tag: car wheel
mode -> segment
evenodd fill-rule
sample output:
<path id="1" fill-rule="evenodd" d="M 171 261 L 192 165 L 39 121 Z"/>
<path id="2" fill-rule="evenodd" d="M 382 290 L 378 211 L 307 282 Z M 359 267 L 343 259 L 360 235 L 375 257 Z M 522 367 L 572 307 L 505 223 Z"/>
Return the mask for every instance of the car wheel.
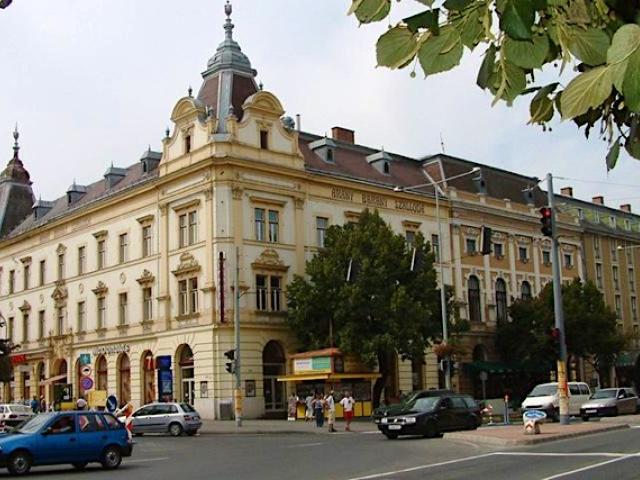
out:
<path id="1" fill-rule="evenodd" d="M 77 470 L 84 470 L 88 464 L 88 462 L 76 462 L 71 464 Z"/>
<path id="2" fill-rule="evenodd" d="M 439 431 L 435 422 L 431 421 L 426 424 L 425 429 L 424 437 L 427 438 L 431 438 L 436 437 L 439 435 Z"/>
<path id="3" fill-rule="evenodd" d="M 398 438 L 398 434 L 396 433 L 387 432 L 383 434 L 388 438 L 386 439 L 394 440 Z"/>
<path id="4" fill-rule="evenodd" d="M 7 464 L 7 468 L 12 475 L 22 475 L 26 474 L 30 471 L 31 465 L 31 457 L 28 452 L 23 451 L 19 451 L 11 455 Z"/>
<path id="5" fill-rule="evenodd" d="M 183 430 L 182 426 L 178 423 L 171 423 L 168 430 L 170 435 L 174 437 L 177 437 L 181 435 Z"/>
<path id="6" fill-rule="evenodd" d="M 476 430 L 478 427 L 476 419 L 474 417 L 470 417 L 467 422 L 467 430 Z"/>
<path id="7" fill-rule="evenodd" d="M 118 468 L 122 460 L 122 456 L 119 448 L 115 446 L 108 446 L 104 451 L 101 459 L 101 463 L 104 469 L 110 470 Z"/>

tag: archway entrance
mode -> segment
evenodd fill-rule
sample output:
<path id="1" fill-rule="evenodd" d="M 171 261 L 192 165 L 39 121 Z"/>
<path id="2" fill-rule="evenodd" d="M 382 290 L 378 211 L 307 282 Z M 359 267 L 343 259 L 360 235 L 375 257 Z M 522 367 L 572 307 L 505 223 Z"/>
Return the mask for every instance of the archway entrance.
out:
<path id="1" fill-rule="evenodd" d="M 286 410 L 285 400 L 286 400 L 284 383 L 277 381 L 278 376 L 285 374 L 286 367 L 286 361 L 284 351 L 281 345 L 275 341 L 269 341 L 264 347 L 262 356 L 263 366 L 263 386 L 265 409 L 267 415 L 280 414 L 284 414 Z"/>
<path id="2" fill-rule="evenodd" d="M 96 389 L 106 391 L 108 390 L 108 370 L 107 361 L 104 355 L 100 355 L 96 360 Z"/>
<path id="3" fill-rule="evenodd" d="M 155 393 L 155 373 L 153 352 L 146 350 L 148 351 L 143 352 L 141 359 L 141 384 L 143 405 L 153 402 L 156 396 Z"/>
<path id="4" fill-rule="evenodd" d="M 195 397 L 194 359 L 194 356 L 192 350 L 189 345 L 183 343 L 176 352 L 177 376 L 178 400 L 193 405 Z"/>
<path id="5" fill-rule="evenodd" d="M 118 386 L 117 393 L 118 399 L 121 404 L 125 404 L 131 400 L 131 391 L 130 386 L 131 376 L 131 372 L 129 356 L 125 353 L 121 353 L 117 360 L 118 382 Z"/>

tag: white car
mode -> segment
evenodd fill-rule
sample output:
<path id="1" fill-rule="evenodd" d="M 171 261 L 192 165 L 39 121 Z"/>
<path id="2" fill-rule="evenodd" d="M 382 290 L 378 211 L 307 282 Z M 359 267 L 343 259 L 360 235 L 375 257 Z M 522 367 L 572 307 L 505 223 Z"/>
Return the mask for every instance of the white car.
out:
<path id="1" fill-rule="evenodd" d="M 5 404 L 0 406 L 0 423 L 6 426 L 15 426 L 32 417 L 34 414 L 30 406 L 18 404 Z"/>
<path id="2" fill-rule="evenodd" d="M 536 385 L 523 402 L 521 406 L 523 412 L 529 410 L 539 410 L 544 411 L 549 419 L 554 420 L 558 420 L 559 414 L 559 400 L 557 388 L 558 386 L 557 382 Z M 583 382 L 568 382 L 569 404 L 569 415 L 576 416 L 580 415 L 580 409 L 583 403 L 589 399 L 591 392 L 588 385 Z"/>

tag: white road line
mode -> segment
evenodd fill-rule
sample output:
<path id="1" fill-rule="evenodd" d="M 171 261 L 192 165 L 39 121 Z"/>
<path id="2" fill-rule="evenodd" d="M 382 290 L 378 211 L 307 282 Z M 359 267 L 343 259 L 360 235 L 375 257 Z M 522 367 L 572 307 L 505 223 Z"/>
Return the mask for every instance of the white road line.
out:
<path id="1" fill-rule="evenodd" d="M 588 457 L 592 456 L 611 457 L 624 457 L 635 454 L 605 452 L 570 452 L 566 453 L 556 452 L 495 452 L 495 455 L 504 456 L 530 456 L 553 457 Z"/>
<path id="2" fill-rule="evenodd" d="M 362 432 L 358 432 L 356 433 L 365 434 L 378 434 L 381 432 L 377 431 L 364 431 Z"/>
<path id="3" fill-rule="evenodd" d="M 294 445 L 287 446 L 284 448 L 300 448 L 316 446 L 322 445 L 325 443 L 321 442 L 318 442 L 314 443 L 310 443 Z"/>
<path id="4" fill-rule="evenodd" d="M 139 459 L 130 460 L 126 460 L 123 462 L 127 464 L 130 463 L 144 463 L 149 462 L 160 461 L 169 460 L 169 457 L 159 457 L 155 458 Z"/>
<path id="5" fill-rule="evenodd" d="M 585 471 L 591 470 L 609 464 L 617 462 L 638 456 L 640 454 L 636 453 L 623 456 L 609 460 L 584 467 L 560 473 L 552 476 L 546 477 L 541 480 L 552 480 L 564 477 Z"/>
<path id="6" fill-rule="evenodd" d="M 493 455 L 493 453 L 488 453 L 486 454 L 476 455 L 448 461 L 418 466 L 404 469 L 380 473 L 364 476 L 351 478 L 347 480 L 368 480 L 382 478 L 404 473 L 407 473 L 420 470 L 424 470 L 437 467 L 474 460 L 488 457 Z"/>

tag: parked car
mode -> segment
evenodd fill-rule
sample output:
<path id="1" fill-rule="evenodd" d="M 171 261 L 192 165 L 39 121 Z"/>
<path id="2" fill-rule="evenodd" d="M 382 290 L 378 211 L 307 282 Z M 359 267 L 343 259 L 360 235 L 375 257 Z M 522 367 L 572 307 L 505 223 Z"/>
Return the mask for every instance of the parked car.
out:
<path id="1" fill-rule="evenodd" d="M 0 423 L 2 423 L 6 426 L 15 426 L 32 417 L 34 414 L 32 410 L 29 406 L 18 404 L 5 404 L 0 406 Z"/>
<path id="2" fill-rule="evenodd" d="M 453 390 L 439 389 L 432 389 L 428 390 L 419 390 L 410 392 L 399 401 L 401 402 L 380 406 L 374 410 L 372 416 L 374 423 L 379 424 L 381 419 L 386 416 L 392 416 L 401 412 L 404 410 L 406 405 L 412 403 L 416 398 L 429 397 L 437 397 L 448 394 L 453 394 Z"/>
<path id="3" fill-rule="evenodd" d="M 558 386 L 557 382 L 536 385 L 532 391 L 526 397 L 521 406 L 523 412 L 529 410 L 539 410 L 544 411 L 549 419 L 556 421 L 559 419 L 559 399 L 557 390 Z M 588 400 L 591 394 L 589 387 L 585 382 L 568 382 L 569 406 L 569 414 L 575 416 L 579 415 L 582 404 Z"/>
<path id="4" fill-rule="evenodd" d="M 195 435 L 202 425 L 201 417 L 195 409 L 190 405 L 186 403 L 153 403 L 142 406 L 132 414 L 132 433 L 135 435 L 141 435 L 147 433 L 168 433 L 175 437 L 179 436 L 184 432 L 190 435 Z"/>
<path id="5" fill-rule="evenodd" d="M 132 455 L 133 445 L 123 424 L 111 414 L 85 411 L 68 411 L 44 413 L 35 415 L 9 433 L 0 434 L 0 466 L 8 468 L 9 472 L 15 475 L 27 474 L 33 465 L 71 464 L 75 468 L 82 471 L 89 462 L 100 462 L 105 469 L 115 469 L 121 464 L 122 458 Z"/>
<path id="6" fill-rule="evenodd" d="M 580 414 L 584 421 L 588 421 L 590 417 L 609 416 L 615 416 L 619 414 L 634 413 L 638 413 L 638 397 L 632 388 L 606 388 L 598 390 L 592 395 L 588 401 L 581 406 Z"/>
<path id="7" fill-rule="evenodd" d="M 427 437 L 435 437 L 446 431 L 463 430 L 474 430 L 481 424 L 480 408 L 471 396 L 446 393 L 438 396 L 417 396 L 412 402 L 404 404 L 404 409 L 396 414 L 381 418 L 377 428 L 389 439 L 395 439 L 400 435 L 421 435 Z"/>

